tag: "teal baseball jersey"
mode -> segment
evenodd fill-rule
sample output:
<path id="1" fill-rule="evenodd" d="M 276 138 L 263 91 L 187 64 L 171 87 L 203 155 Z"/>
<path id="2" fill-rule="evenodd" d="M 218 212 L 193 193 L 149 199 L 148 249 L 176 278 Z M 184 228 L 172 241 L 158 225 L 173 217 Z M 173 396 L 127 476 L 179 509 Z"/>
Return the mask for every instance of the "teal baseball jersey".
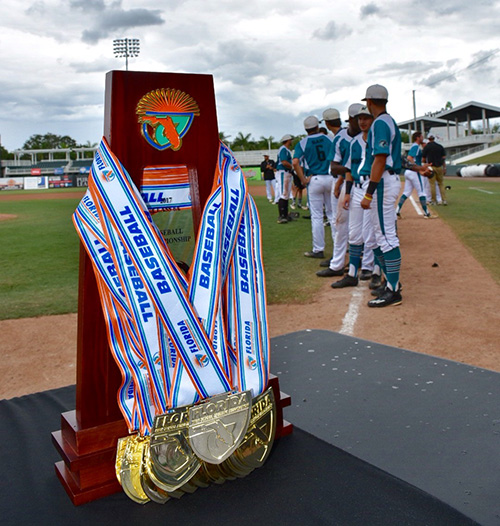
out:
<path id="1" fill-rule="evenodd" d="M 364 158 L 366 153 L 366 142 L 363 137 L 363 133 L 362 132 L 355 136 L 352 140 L 350 144 L 350 149 L 348 159 L 345 165 L 346 168 L 351 172 L 354 182 L 359 183 L 360 179 L 359 169 Z"/>
<path id="2" fill-rule="evenodd" d="M 415 164 L 421 166 L 422 162 L 422 150 L 419 144 L 415 143 L 411 146 L 409 153 L 407 154 L 412 157 L 415 161 Z"/>
<path id="3" fill-rule="evenodd" d="M 279 150 L 278 152 L 277 161 L 277 170 L 283 170 L 289 172 L 291 169 L 282 164 L 282 161 L 286 161 L 290 163 L 291 166 L 292 162 L 292 153 L 286 146 L 282 145 Z"/>
<path id="4" fill-rule="evenodd" d="M 293 157 L 300 160 L 303 164 L 304 170 L 306 176 L 315 175 L 325 175 L 329 174 L 329 166 L 330 162 L 328 158 L 332 142 L 330 137 L 321 133 L 306 136 L 296 145 Z"/>
<path id="5" fill-rule="evenodd" d="M 401 170 L 401 136 L 396 123 L 392 117 L 387 113 L 383 113 L 375 119 L 369 131 L 368 136 L 365 159 L 359 171 L 360 175 L 366 176 L 370 176 L 372 163 L 375 155 L 383 154 L 386 155 L 386 164 L 385 169 L 393 172 L 399 174 Z"/>

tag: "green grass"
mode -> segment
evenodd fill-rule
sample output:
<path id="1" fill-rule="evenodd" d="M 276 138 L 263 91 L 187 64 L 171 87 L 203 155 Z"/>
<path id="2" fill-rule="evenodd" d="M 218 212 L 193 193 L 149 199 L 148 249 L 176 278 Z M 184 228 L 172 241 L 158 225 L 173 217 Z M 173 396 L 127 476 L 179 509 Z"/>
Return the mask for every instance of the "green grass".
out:
<path id="1" fill-rule="evenodd" d="M 473 255 L 492 275 L 495 280 L 500 284 L 500 276 L 498 272 L 498 262 L 500 258 L 500 183 L 483 178 L 447 178 L 445 184 L 452 187 L 447 194 L 447 200 L 450 206 L 445 207 L 441 206 L 438 210 L 440 216 L 454 231 L 461 240 L 469 249 Z"/>
<path id="2" fill-rule="evenodd" d="M 77 206 L 78 200 L 72 199 L 53 199 L 55 200 L 0 201 L 0 213 L 17 215 L 16 218 L 0 222 L 0 267 L 2 271 L 0 282 L 0 319 L 27 317 L 72 312 L 76 311 L 77 291 L 79 242 L 71 221 L 71 215 Z"/>
<path id="3" fill-rule="evenodd" d="M 312 241 L 311 232 L 311 221 L 301 217 L 297 220 L 286 224 L 277 224 L 278 214 L 277 205 L 270 204 L 265 197 L 256 197 L 255 201 L 258 207 L 262 228 L 262 238 L 268 300 L 268 303 L 306 303 L 311 297 L 322 285 L 321 279 L 316 278 L 313 273 L 319 269 L 319 260 L 304 257 L 303 252 L 311 250 Z M 332 251 L 332 242 L 330 230 L 328 227 L 325 231 L 326 246 L 325 251 L 325 257 L 331 257 Z M 300 211 L 300 216 L 309 215 L 309 211 Z"/>
<path id="4" fill-rule="evenodd" d="M 0 222 L 0 263 L 2 271 L 0 281 L 0 319 L 16 318 L 73 312 L 77 310 L 77 294 L 79 242 L 70 218 L 80 200 L 72 198 L 58 199 L 10 201 L 0 201 L 0 213 L 18 215 L 15 219 Z M 277 224 L 277 206 L 269 204 L 265 197 L 255 197 L 262 223 L 263 250 L 269 304 L 288 303 L 301 304 L 309 301 L 324 283 L 313 275 L 319 269 L 318 260 L 303 257 L 303 252 L 311 249 L 311 221 L 302 218 L 287 224 Z M 441 218 L 448 223 L 479 262 L 488 270 L 500 285 L 500 275 L 497 271 L 500 256 L 500 184 L 484 178 L 450 178 L 446 178 L 446 184 L 452 186 L 447 195 L 450 206 L 438 208 Z M 326 248 L 324 253 L 327 257 L 331 254 L 332 246 L 329 228 L 325 230 Z M 68 190 L 53 190 L 60 195 Z"/>

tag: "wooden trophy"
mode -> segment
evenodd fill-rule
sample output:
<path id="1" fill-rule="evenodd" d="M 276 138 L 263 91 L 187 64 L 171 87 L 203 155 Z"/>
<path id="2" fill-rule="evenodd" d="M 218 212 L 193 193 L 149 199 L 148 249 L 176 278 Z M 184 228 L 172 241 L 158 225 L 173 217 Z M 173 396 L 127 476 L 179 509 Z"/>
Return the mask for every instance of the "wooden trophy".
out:
<path id="1" fill-rule="evenodd" d="M 172 165 L 186 166 L 189 173 L 194 231 L 197 232 L 203 206 L 211 192 L 218 153 L 219 140 L 213 81 L 212 75 L 143 72 L 111 71 L 106 76 L 104 135 L 112 151 L 122 163 L 139 189 L 145 168 Z M 52 433 L 53 441 L 63 460 L 55 464 L 56 473 L 73 503 L 79 505 L 122 490 L 115 473 L 115 460 L 117 439 L 128 435 L 128 430 L 117 403 L 117 393 L 122 378 L 109 350 L 105 323 L 93 268 L 85 249 L 81 245 L 80 254 L 78 317 L 76 410 L 61 414 L 61 429 Z M 273 388 L 277 406 L 277 438 L 292 432 L 292 426 L 283 420 L 283 407 L 290 405 L 290 397 L 280 392 L 278 378 L 272 377 L 269 383 Z M 165 100 L 171 104 L 165 112 Z"/>

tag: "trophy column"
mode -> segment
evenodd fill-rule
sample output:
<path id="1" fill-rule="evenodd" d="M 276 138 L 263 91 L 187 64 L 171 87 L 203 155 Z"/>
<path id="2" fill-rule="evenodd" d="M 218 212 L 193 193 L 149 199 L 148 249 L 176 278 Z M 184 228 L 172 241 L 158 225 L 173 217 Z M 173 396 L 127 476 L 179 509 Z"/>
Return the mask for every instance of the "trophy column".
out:
<path id="1" fill-rule="evenodd" d="M 141 186 L 144 168 L 154 166 L 185 165 L 194 176 L 191 190 L 194 230 L 197 230 L 202 208 L 211 191 L 219 144 L 213 78 L 209 75 L 113 71 L 106 75 L 104 135 L 111 149 L 127 170 L 137 187 Z M 105 323 L 92 264 L 85 250 L 81 247 L 80 256 L 78 318 L 77 363 L 76 409 L 61 415 L 61 429 L 52 433 L 53 442 L 62 458 L 55 466 L 57 475 L 74 504 L 78 505 L 120 491 L 121 487 L 116 478 L 115 461 L 117 439 L 127 435 L 128 431 L 118 406 L 117 395 L 121 380 L 119 371 L 109 351 Z M 154 93 L 159 90 L 169 90 L 174 101 L 195 100 L 198 112 L 192 112 L 172 104 L 172 112 L 148 116 L 148 124 L 138 118 L 139 105 L 149 94 L 154 104 Z M 277 377 L 272 377 L 269 383 L 273 388 L 278 410 L 276 437 L 291 433 L 292 426 L 282 420 L 282 408 L 290 405 L 290 398 L 280 392 Z"/>

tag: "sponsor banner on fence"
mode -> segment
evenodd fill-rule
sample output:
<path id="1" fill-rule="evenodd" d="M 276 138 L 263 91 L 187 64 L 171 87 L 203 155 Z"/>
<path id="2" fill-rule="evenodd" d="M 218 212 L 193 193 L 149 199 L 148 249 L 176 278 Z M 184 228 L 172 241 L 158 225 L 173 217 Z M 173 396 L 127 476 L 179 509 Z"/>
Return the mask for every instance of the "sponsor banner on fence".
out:
<path id="1" fill-rule="evenodd" d="M 260 167 L 250 167 L 246 168 L 242 168 L 243 173 L 246 179 L 249 180 L 261 180 L 261 172 Z"/>
<path id="2" fill-rule="evenodd" d="M 44 189 L 48 188 L 48 178 L 45 176 L 42 176 L 38 177 L 25 177 L 24 180 L 24 189 L 26 190 L 39 189 Z"/>
<path id="3" fill-rule="evenodd" d="M 74 187 L 88 187 L 88 175 L 79 173 L 81 174 L 73 174 L 72 178 Z"/>
<path id="4" fill-rule="evenodd" d="M 49 176 L 48 180 L 48 184 L 49 188 L 55 188 L 72 187 L 73 183 L 72 178 L 68 175 L 64 175 L 60 176 Z"/>
<path id="5" fill-rule="evenodd" d="M 31 168 L 31 175 L 35 176 L 36 175 L 41 175 L 41 168 Z"/>
<path id="6" fill-rule="evenodd" d="M 14 190 L 23 189 L 24 185 L 24 178 L 22 177 L 9 177 L 5 178 L 0 178 L 0 190 Z"/>

